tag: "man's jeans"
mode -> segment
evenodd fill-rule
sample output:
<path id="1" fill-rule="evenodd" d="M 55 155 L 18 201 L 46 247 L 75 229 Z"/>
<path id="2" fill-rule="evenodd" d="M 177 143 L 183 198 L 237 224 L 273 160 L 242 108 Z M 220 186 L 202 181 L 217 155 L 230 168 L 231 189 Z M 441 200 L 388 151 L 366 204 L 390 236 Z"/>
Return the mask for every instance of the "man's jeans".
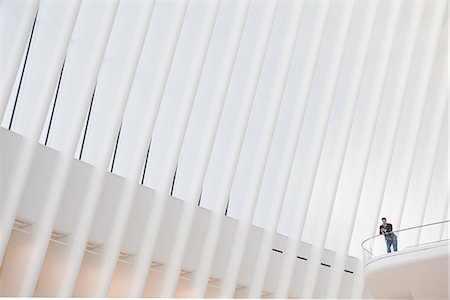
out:
<path id="1" fill-rule="evenodd" d="M 397 250 L 397 237 L 395 236 L 394 235 L 393 239 L 386 239 L 387 251 L 389 254 L 391 251 L 391 247 L 392 245 L 395 253 Z"/>

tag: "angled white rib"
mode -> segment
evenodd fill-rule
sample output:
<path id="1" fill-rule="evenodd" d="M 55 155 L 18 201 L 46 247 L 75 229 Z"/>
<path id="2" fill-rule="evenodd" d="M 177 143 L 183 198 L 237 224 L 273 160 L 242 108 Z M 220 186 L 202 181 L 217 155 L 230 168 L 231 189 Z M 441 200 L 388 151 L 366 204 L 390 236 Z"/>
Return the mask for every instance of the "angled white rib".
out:
<path id="1" fill-rule="evenodd" d="M 368 180 L 366 175 L 362 194 L 362 198 L 367 197 L 366 194 L 370 194 L 371 201 L 376 207 L 373 211 L 367 212 L 363 222 L 366 224 L 368 218 L 371 225 L 370 227 L 366 225 L 361 228 L 357 228 L 358 220 L 354 228 L 354 235 L 356 230 L 359 230 L 360 236 L 353 236 L 354 242 L 358 244 L 354 239 L 361 240 L 363 236 L 368 236 L 374 233 L 382 203 L 387 177 L 392 156 L 393 148 L 397 133 L 398 121 L 401 114 L 405 92 L 409 74 L 410 66 L 413 54 L 423 8 L 423 2 L 416 2 L 411 4 L 412 10 L 411 21 L 408 22 L 408 30 L 406 34 L 402 55 L 399 62 L 398 72 L 396 75 L 396 84 L 390 86 L 392 90 L 384 89 L 383 102 L 388 101 L 390 114 L 384 120 L 383 125 L 378 121 L 371 149 L 368 168 L 370 168 L 376 159 L 376 169 L 371 171 L 380 175 L 374 182 Z M 397 31 L 397 37 L 404 34 Z M 379 121 L 382 116 L 378 115 Z M 380 132 L 381 128 L 383 128 L 383 132 Z M 371 200 L 376 198 L 376 201 Z"/>
<path id="2" fill-rule="evenodd" d="M 0 70 L 0 123 L 3 118 L 18 70 L 20 66 L 22 57 L 25 51 L 27 43 L 32 27 L 35 18 L 39 7 L 39 0 L 32 0 L 30 1 L 4 1 L 0 2 Z"/>
<path id="3" fill-rule="evenodd" d="M 223 219 L 223 213 L 226 206 L 231 185 L 235 172 L 247 125 L 266 48 L 275 9 L 274 3 L 259 3 L 251 2 L 245 27 L 236 60 L 224 109 L 224 113 L 235 101 L 240 109 L 231 129 L 229 128 L 224 129 L 224 114 L 219 126 L 205 182 L 205 187 L 208 188 L 211 177 L 207 177 L 209 172 L 214 172 L 215 168 L 222 170 L 213 179 L 215 206 L 205 237 L 205 242 L 202 249 L 201 259 L 194 275 L 194 297 L 204 297 L 206 288 L 205 279 L 209 275 L 219 237 Z M 215 152 L 226 146 L 227 150 L 225 159 Z M 257 32 L 255 25 L 258 21 L 258 28 Z M 230 135 L 225 135 L 227 130 Z M 208 192 L 204 195 L 209 197 Z"/>
<path id="4" fill-rule="evenodd" d="M 446 38 L 440 33 L 440 48 L 434 57 L 433 71 L 428 81 L 428 88 L 420 130 L 417 135 L 417 148 L 415 152 L 414 158 L 411 162 L 411 171 L 410 179 L 404 201 L 405 201 L 401 221 L 398 228 L 406 228 L 419 225 L 423 221 L 422 217 L 425 211 L 427 198 L 433 171 L 433 167 L 437 162 L 437 152 L 440 134 L 442 130 L 442 126 L 446 123 L 445 117 L 447 113 L 446 83 L 447 81 L 447 48 L 444 44 Z M 419 235 L 419 231 L 411 231 L 406 234 L 409 242 L 418 241 Z"/>
<path id="5" fill-rule="evenodd" d="M 367 14 L 363 23 L 361 33 L 362 38 L 359 42 L 360 46 L 356 49 L 356 55 L 352 60 L 354 65 L 348 82 L 345 109 L 341 112 L 343 123 L 340 124 L 338 140 L 334 141 L 328 136 L 331 142 L 327 143 L 327 135 L 322 147 L 321 156 L 315 181 L 321 182 L 327 182 L 327 186 L 324 186 L 316 193 L 317 197 L 312 196 L 311 201 L 320 201 L 323 208 L 321 217 L 316 222 L 317 228 L 314 234 L 313 248 L 318 250 L 311 251 L 311 255 L 308 260 L 306 272 L 307 275 L 304 284 L 304 288 L 309 290 L 309 294 L 305 291 L 305 297 L 312 297 L 317 283 L 320 265 L 326 240 L 326 236 L 333 209 L 344 160 L 347 149 L 348 141 L 354 118 L 354 114 L 361 85 L 370 42 L 372 35 L 375 17 L 377 9 L 377 3 L 371 2 L 366 4 L 367 10 Z M 332 159 L 322 161 L 328 148 L 329 157 L 336 156 Z M 336 134 L 332 130 L 330 134 Z M 330 179 L 334 181 L 329 182 Z"/>
<path id="6" fill-rule="evenodd" d="M 340 68 L 342 64 L 344 51 L 350 28 L 354 6 L 354 2 L 343 4 L 343 9 L 340 28 L 336 34 L 336 47 L 331 56 L 329 69 L 325 79 L 324 89 L 321 109 L 318 118 L 318 127 L 316 131 L 320 137 L 314 141 L 317 143 L 313 145 L 316 157 L 314 158 L 312 179 L 308 187 L 308 199 L 312 197 L 313 188 L 319 165 L 320 158 L 325 140 L 326 131 L 330 119 L 334 96 L 338 80 Z M 312 298 L 317 277 L 318 268 L 312 264 L 320 264 L 321 254 L 321 250 L 320 245 L 313 244 L 311 251 L 311 256 L 308 260 L 307 268 L 306 272 L 310 271 L 314 274 L 308 274 L 303 281 L 301 295 L 302 298 Z"/>
<path id="7" fill-rule="evenodd" d="M 97 85 L 95 102 L 100 106 L 105 105 L 106 109 L 103 113 L 108 114 L 109 118 L 105 118 L 103 123 L 104 129 L 99 136 L 94 136 L 99 143 L 95 149 L 88 149 L 92 152 L 87 151 L 88 157 L 95 166 L 91 175 L 84 199 L 82 199 L 78 220 L 69 239 L 67 258 L 68 262 L 66 272 L 60 293 L 65 296 L 71 296 L 77 279 L 98 200 L 102 187 L 107 166 L 109 161 L 128 97 L 149 22 L 154 2 L 146 2 L 144 3 L 121 3 L 119 7 L 106 50 Z M 93 285 L 91 293 L 96 296 L 103 296 L 107 294 L 111 274 L 104 269 L 102 264 L 98 269 L 99 273 Z M 122 44 L 124 39 L 128 41 L 127 45 Z M 133 18 L 127 17 L 131 13 Z M 109 59 L 114 57 L 122 59 Z M 134 32 L 130 37 L 129 32 Z"/>
<path id="8" fill-rule="evenodd" d="M 93 11 L 96 18 L 91 20 L 92 15 L 86 10 L 86 4 L 82 5 L 77 20 L 77 24 L 89 25 L 89 33 L 83 32 L 83 39 L 93 38 L 87 46 L 77 43 L 81 29 L 75 25 L 73 37 L 75 41 L 71 45 L 71 52 L 75 54 L 65 62 L 68 73 L 60 90 L 59 98 L 62 103 L 71 97 L 76 101 L 76 109 L 71 110 L 71 115 L 65 118 L 64 131 L 67 141 L 59 147 L 61 152 L 56 161 L 52 180 L 47 190 L 46 197 L 41 209 L 41 213 L 33 226 L 33 232 L 30 246 L 33 250 L 28 257 L 24 258 L 28 263 L 24 265 L 22 284 L 23 288 L 32 294 L 37 283 L 40 271 L 43 263 L 55 220 L 72 163 L 77 140 L 81 131 L 85 113 L 89 104 L 90 95 L 94 86 L 100 65 L 100 60 L 103 55 L 106 43 L 106 38 L 102 38 L 102 34 L 109 32 L 117 6 L 114 2 L 101 6 L 101 11 Z M 86 63 L 88 67 L 77 73 L 75 69 Z M 95 29 L 100 29 L 100 34 L 90 28 L 93 24 Z M 82 57 L 78 56 L 82 51 L 86 54 Z M 90 61 L 89 58 L 97 59 L 97 62 Z M 104 18 L 99 17 L 101 13 L 105 13 Z M 102 21 L 107 25 L 102 27 Z M 77 53 L 77 48 L 83 50 Z M 79 84 L 74 86 L 75 82 Z"/>
<path id="9" fill-rule="evenodd" d="M 166 4 L 162 5 L 159 2 L 156 7 L 162 9 L 157 11 L 154 28 L 152 26 L 152 32 L 157 32 L 153 38 L 149 40 L 149 44 L 158 40 L 159 27 L 166 22 L 164 15 L 174 11 L 171 21 L 173 30 L 168 34 L 164 34 L 167 38 L 162 48 L 167 50 L 164 64 L 162 68 L 164 71 L 158 77 L 158 93 L 153 95 L 155 101 L 159 101 L 158 107 L 163 97 L 164 89 L 167 84 L 169 73 L 174 57 L 181 30 L 185 16 L 187 7 L 187 2 L 179 2 L 172 5 L 176 5 L 174 10 L 170 5 Z M 130 281 L 130 286 L 128 292 L 128 296 L 133 297 L 142 296 L 148 275 L 150 261 L 138 264 L 138 258 L 134 258 L 134 262 Z M 162 201 L 154 202 L 151 209 L 148 222 L 155 222 L 147 228 L 154 230 L 151 232 L 147 232 L 146 242 L 149 244 L 147 254 L 148 256 L 147 260 L 152 258 L 156 240 L 159 228 L 155 227 L 159 224 L 160 220 L 156 220 L 156 217 L 162 218 L 165 203 Z M 147 128 L 147 138 L 151 138 L 151 132 L 153 132 L 157 115 L 155 113 L 152 126 Z M 165 55 L 161 54 L 154 56 L 159 60 L 160 55 Z M 147 140 L 149 145 L 151 140 Z"/>
<path id="10" fill-rule="evenodd" d="M 261 71 L 259 76 L 257 89 L 254 98 L 254 105 L 246 132 L 246 137 L 240 155 L 240 160 L 248 161 L 249 152 L 254 161 L 249 169 L 238 173 L 242 170 L 238 164 L 234 185 L 245 183 L 245 188 L 239 196 L 243 204 L 239 213 L 239 217 L 231 251 L 220 289 L 220 296 L 225 297 L 233 297 L 240 272 L 242 262 L 247 244 L 248 236 L 261 185 L 272 140 L 281 105 L 285 81 L 291 60 L 303 7 L 303 3 L 296 3 L 289 8 L 290 2 L 286 7 L 283 3 L 278 3 Z M 247 174 L 243 180 L 238 174 Z M 290 25 L 286 26 L 286 20 Z"/>
<path id="11" fill-rule="evenodd" d="M 374 197 L 378 200 L 378 206 L 373 217 L 370 221 L 372 231 L 376 231 L 376 229 L 380 213 L 385 202 L 386 187 L 388 182 L 389 175 L 392 164 L 392 160 L 398 135 L 402 113 L 405 109 L 405 96 L 408 84 L 411 68 L 413 61 L 413 56 L 417 38 L 420 25 L 421 16 L 423 15 L 424 3 L 419 3 L 414 6 L 411 29 L 407 37 L 406 46 L 405 48 L 406 52 L 404 55 L 405 59 L 402 60 L 400 68 L 399 84 L 395 85 L 395 90 L 391 100 L 397 104 L 394 110 L 392 111 L 397 112 L 389 121 L 392 130 L 386 134 L 388 138 L 384 138 L 389 142 L 383 144 L 388 151 L 387 156 L 382 165 L 383 171 L 381 187 L 377 192 L 378 196 Z M 398 220 L 394 218 L 394 222 Z"/>
<path id="12" fill-rule="evenodd" d="M 318 8 L 319 12 L 315 26 L 311 35 L 313 39 L 310 44 L 305 60 L 306 65 L 304 69 L 305 79 L 300 84 L 296 92 L 295 98 L 299 99 L 294 109 L 294 115 L 298 115 L 299 119 L 297 125 L 292 127 L 291 131 L 287 133 L 289 144 L 289 154 L 285 156 L 287 158 L 282 161 L 282 174 L 280 180 L 285 186 L 279 190 L 283 193 L 278 195 L 284 199 L 295 155 L 304 117 L 306 106 L 308 102 L 311 87 L 319 54 L 321 42 L 323 39 L 329 6 L 329 2 L 322 2 Z M 287 298 L 288 294 L 298 246 L 298 237 L 304 221 L 306 214 L 301 217 L 296 217 L 293 226 L 292 234 L 289 237 L 288 244 L 285 252 L 285 256 L 283 261 L 280 274 L 275 292 L 275 298 Z M 300 211 L 299 208 L 294 211 Z"/>
<path id="13" fill-rule="evenodd" d="M 435 199 L 432 194 L 433 184 L 436 185 L 436 179 L 434 183 L 432 178 L 435 178 L 440 169 L 447 169 L 441 181 L 448 182 L 448 167 L 447 162 L 442 160 L 442 152 L 447 153 L 448 135 L 447 137 L 448 117 L 448 73 L 447 68 L 448 62 L 447 27 L 448 23 L 444 23 L 441 34 L 441 38 L 442 48 L 438 56 L 439 60 L 435 61 L 435 68 L 439 68 L 438 79 L 432 77 L 432 82 L 438 86 L 429 90 L 428 97 L 437 99 L 437 106 L 431 114 L 432 121 L 436 121 L 434 116 L 442 114 L 442 118 L 440 127 L 440 131 L 434 154 L 428 153 L 424 155 L 427 159 L 430 156 L 434 157 L 431 169 L 429 171 L 427 185 L 422 192 L 419 199 L 423 201 L 417 223 L 420 224 L 425 224 L 445 219 L 449 219 L 445 216 L 442 218 L 436 218 L 436 215 L 430 214 L 428 209 L 430 205 L 439 212 L 440 207 L 439 203 L 432 200 Z M 426 236 L 430 236 L 431 229 L 421 228 L 416 239 L 416 243 L 423 242 L 426 238 Z M 433 134 L 437 133 L 435 127 Z M 445 183 L 440 184 L 445 185 Z"/>
<path id="14" fill-rule="evenodd" d="M 447 115 L 442 129 L 437 153 L 437 162 L 434 167 L 430 189 L 427 200 L 425 213 L 422 224 L 437 222 L 448 219 L 448 178 L 449 180 L 448 168 L 448 115 Z M 427 228 L 425 227 L 421 229 L 419 242 L 423 243 L 435 241 L 441 238 L 441 233 L 434 227 Z M 448 95 L 446 92 L 445 96 L 448 101 Z"/>
<path id="15" fill-rule="evenodd" d="M 120 140 L 122 144 L 116 157 L 115 170 L 126 179 L 111 225 L 104 247 L 108 248 L 110 252 L 118 253 L 122 242 L 128 221 L 129 213 L 133 203 L 137 185 L 145 159 L 147 148 L 150 142 L 156 118 L 172 61 L 181 26 L 185 5 L 156 3 L 151 21 L 143 47 L 124 117 Z M 109 263 L 115 265 L 118 254 L 111 255 Z M 124 287 L 128 287 L 128 282 L 123 282 Z M 152 85 L 147 84 L 151 81 Z"/>
<path id="16" fill-rule="evenodd" d="M 19 151 L 20 159 L 13 168 L 13 173 L 7 184 L 5 208 L 0 213 L 1 230 L 0 261 L 2 261 L 25 186 L 26 180 L 49 107 L 50 103 L 67 49 L 80 4 L 79 0 L 69 3 L 61 3 L 45 2 L 41 4 L 39 18 L 44 21 L 36 24 L 35 33 L 27 67 L 22 84 L 19 100 L 24 111 L 17 110 L 15 121 L 15 130 L 24 136 Z M 29 290 L 23 289 L 19 295 L 30 296 Z"/>
<path id="17" fill-rule="evenodd" d="M 402 176 L 406 180 L 397 182 L 396 187 L 400 186 L 401 193 L 399 199 L 399 210 L 395 212 L 394 219 L 397 223 L 398 228 L 401 228 L 403 214 L 407 197 L 408 187 L 411 183 L 411 179 L 414 162 L 414 159 L 417 155 L 418 139 L 423 121 L 424 109 L 427 98 L 427 90 L 429 86 L 433 63 L 435 59 L 438 47 L 438 43 L 444 16 L 446 12 L 446 2 L 437 2 L 432 4 L 433 8 L 432 11 L 431 22 L 425 43 L 426 47 L 423 55 L 419 58 L 421 62 L 421 67 L 419 71 L 418 81 L 414 96 L 411 97 L 414 102 L 412 109 L 409 113 L 409 118 L 413 121 L 408 127 L 405 138 L 402 145 L 405 149 L 402 153 L 402 160 L 405 160 L 401 167 L 407 166 L 406 172 L 406 176 Z M 437 124 L 436 127 L 440 129 L 440 121 L 439 117 L 443 117 L 442 113 L 436 117 Z M 437 141 L 438 134 L 434 137 Z M 439 129 L 434 131 L 439 132 Z M 430 145 L 434 144 L 431 141 Z"/>
<path id="18" fill-rule="evenodd" d="M 264 65 L 261 76 L 258 96 L 268 99 L 271 103 L 267 109 L 270 113 L 268 117 L 264 119 L 264 123 L 267 123 L 266 136 L 262 137 L 262 141 L 258 147 L 260 152 L 254 153 L 257 157 L 261 156 L 255 171 L 260 173 L 250 176 L 257 180 L 258 184 L 252 194 L 247 195 L 244 199 L 250 205 L 245 205 L 244 209 L 250 210 L 241 212 L 247 219 L 244 218 L 244 226 L 249 226 L 245 224 L 250 222 L 254 212 L 260 191 L 262 181 L 274 135 L 275 130 L 280 113 L 281 103 L 283 102 L 285 89 L 288 75 L 292 61 L 298 35 L 303 8 L 303 3 L 280 3 L 277 10 L 278 20 L 276 15 L 273 27 Z M 259 253 L 256 268 L 253 272 L 247 296 L 251 298 L 256 298 L 261 297 L 264 281 L 270 255 L 273 236 L 276 231 L 275 227 L 278 222 L 272 217 L 269 222 L 268 231 L 263 232 L 265 238 L 261 246 L 263 252 Z M 240 257 L 244 255 L 246 242 L 239 245 Z M 283 197 L 276 198 L 277 204 L 281 209 Z M 247 235 L 242 239 L 247 241 Z"/>
<path id="19" fill-rule="evenodd" d="M 162 296 L 172 297 L 175 293 L 181 267 L 189 236 L 191 232 L 198 200 L 200 196 L 203 182 L 223 107 L 235 60 L 249 5 L 249 1 L 242 1 L 238 3 L 222 2 L 210 46 L 198 92 L 196 102 L 202 101 L 213 102 L 208 112 L 208 120 L 200 126 L 207 128 L 202 136 L 202 140 L 196 142 L 196 148 L 198 157 L 193 168 L 189 169 L 189 179 L 186 178 L 187 192 L 185 196 L 186 200 L 177 229 L 177 233 L 167 265 L 164 276 Z M 208 276 L 205 276 L 194 289 L 205 289 L 208 282 Z M 233 24 L 229 24 L 230 17 L 233 17 Z"/>
<path id="20" fill-rule="evenodd" d="M 219 293 L 223 297 L 232 297 L 234 294 L 242 259 L 246 244 L 247 234 L 251 224 L 251 218 L 256 203 L 257 195 L 267 157 L 270 141 L 279 109 L 280 99 L 276 99 L 276 101 L 271 102 L 267 108 L 264 114 L 267 118 L 262 130 L 263 134 L 260 143 L 262 147 L 258 153 L 254 153 L 257 164 L 251 171 L 255 176 L 247 187 L 247 192 L 242 196 L 246 201 L 241 212 L 240 222 L 238 224 L 237 231 L 234 237 L 233 244 L 228 263 L 223 276 Z M 264 55 L 256 66 L 257 70 L 254 81 L 255 85 L 253 91 L 248 96 L 254 99 L 253 103 L 257 102 L 259 87 L 268 85 L 268 75 L 264 72 L 271 72 L 265 69 L 268 57 L 274 55 L 269 32 L 272 32 L 277 25 L 275 7 L 277 12 L 281 11 L 280 7 L 274 3 L 266 4 L 267 20 L 269 21 L 265 24 L 270 26 L 265 27 L 263 32 L 268 34 L 262 45 Z M 239 158 L 240 160 L 243 154 L 242 150 L 245 145 L 245 140 L 243 140 L 243 144 Z M 247 124 L 246 129 L 246 135 L 251 127 Z M 251 116 L 248 122 L 251 125 Z"/>
<path id="21" fill-rule="evenodd" d="M 304 198 L 306 202 L 305 204 L 305 210 L 300 209 L 298 210 L 302 215 L 295 218 L 289 237 L 288 243 L 279 281 L 277 291 L 277 297 L 281 297 L 287 295 L 292 277 L 298 246 L 298 238 L 304 224 L 306 216 L 306 209 L 309 205 L 314 179 L 318 164 L 324 137 L 332 105 L 334 92 L 337 82 L 340 67 L 348 33 L 353 9 L 353 3 L 344 5 L 341 21 L 343 25 L 338 30 L 336 34 L 336 49 L 331 53 L 329 70 L 326 74 L 322 97 L 319 113 L 317 124 L 317 130 L 320 134 L 315 140 L 311 141 L 313 152 L 316 156 L 310 166 L 311 170 L 306 174 L 313 174 L 307 177 L 309 182 L 304 185 L 308 187 Z M 298 201 L 298 206 L 303 201 Z M 311 94 L 307 97 L 311 98 Z"/>
<path id="22" fill-rule="evenodd" d="M 353 195 L 346 194 L 342 197 L 351 198 L 347 201 L 354 204 L 352 209 L 351 216 L 347 221 L 340 219 L 341 225 L 340 230 L 346 235 L 339 237 L 336 249 L 336 253 L 331 271 L 331 276 L 329 280 L 329 285 L 327 293 L 327 298 L 338 298 L 343 276 L 343 270 L 345 265 L 350 244 L 352 230 L 351 229 L 355 220 L 365 176 L 372 142 L 382 97 L 383 90 L 391 52 L 395 34 L 395 30 L 399 15 L 401 4 L 400 2 L 393 2 L 390 6 L 389 12 L 389 17 L 386 23 L 386 29 L 380 44 L 384 45 L 381 49 L 380 54 L 377 60 L 375 72 L 371 85 L 370 96 L 366 102 L 368 107 L 363 111 L 365 122 L 360 137 L 367 137 L 362 141 L 357 142 L 362 144 L 360 150 L 364 153 L 363 163 L 358 165 L 360 166 L 357 174 L 351 177 L 360 179 L 356 189 L 347 189 L 354 191 Z M 350 152 L 348 155 L 350 164 L 352 156 Z M 348 183 L 354 185 L 354 181 Z M 337 193 L 337 198 L 341 195 Z M 347 206 L 352 208 L 352 205 Z"/>
<path id="23" fill-rule="evenodd" d="M 181 33 L 164 95 L 163 101 L 171 102 L 176 100 L 179 106 L 175 112 L 169 111 L 160 112 L 158 118 L 168 122 L 175 120 L 172 132 L 166 137 L 159 137 L 169 142 L 169 146 L 163 150 L 166 154 L 161 156 L 160 169 L 154 202 L 144 229 L 143 239 L 133 262 L 132 279 L 130 291 L 131 296 L 142 296 L 147 279 L 162 218 L 164 209 L 170 190 L 174 173 L 193 104 L 205 61 L 218 10 L 219 3 L 216 1 L 206 3 L 190 3 L 187 9 L 183 27 Z M 164 286 L 160 293 L 163 297 L 172 296 L 171 286 Z M 153 138 L 158 139 L 158 135 Z"/>
<path id="24" fill-rule="evenodd" d="M 40 218 L 47 221 L 48 226 L 54 222 L 63 191 L 69 175 L 71 164 L 76 148 L 78 140 L 84 124 L 84 119 L 87 112 L 100 68 L 101 63 L 117 9 L 119 3 L 115 2 L 102 3 L 98 2 L 82 2 L 72 37 L 73 41 L 65 62 L 65 71 L 58 97 L 58 104 L 52 124 L 52 137 L 47 145 L 61 151 L 56 164 L 57 168 L 54 172 L 54 179 L 47 193 L 47 205 L 53 212 Z M 67 295 L 65 286 L 67 274 L 67 268 L 62 268 L 52 287 L 56 296 Z M 67 251 L 63 251 L 62 256 L 68 255 Z M 67 267 L 72 262 L 67 258 Z M 52 230 L 47 227 L 42 229 L 43 231 Z"/>

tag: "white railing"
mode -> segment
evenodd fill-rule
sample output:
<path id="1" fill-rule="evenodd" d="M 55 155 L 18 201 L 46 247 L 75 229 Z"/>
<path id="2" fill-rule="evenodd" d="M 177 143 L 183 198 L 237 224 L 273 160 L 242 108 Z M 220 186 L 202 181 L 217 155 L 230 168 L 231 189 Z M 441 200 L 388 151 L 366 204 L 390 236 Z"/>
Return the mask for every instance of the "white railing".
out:
<path id="1" fill-rule="evenodd" d="M 434 244 L 449 241 L 449 232 L 450 220 L 437 222 L 393 231 L 397 240 L 397 252 L 424 246 L 431 246 Z M 364 265 L 374 258 L 383 255 L 387 254 L 387 244 L 384 234 L 378 234 L 363 241 L 361 245 L 363 253 Z M 391 245 L 391 253 L 395 253 Z"/>

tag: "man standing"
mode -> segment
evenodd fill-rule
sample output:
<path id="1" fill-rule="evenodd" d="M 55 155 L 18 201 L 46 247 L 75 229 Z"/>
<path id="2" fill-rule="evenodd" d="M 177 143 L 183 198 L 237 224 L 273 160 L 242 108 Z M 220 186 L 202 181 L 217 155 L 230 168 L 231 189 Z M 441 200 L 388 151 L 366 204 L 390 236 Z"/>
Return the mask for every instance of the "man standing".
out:
<path id="1" fill-rule="evenodd" d="M 397 250 L 397 236 L 392 232 L 393 228 L 392 224 L 388 223 L 385 217 L 381 218 L 383 224 L 380 227 L 380 234 L 383 234 L 385 237 L 385 239 L 387 247 L 387 253 L 391 253 L 391 247 L 392 245 L 395 253 Z"/>

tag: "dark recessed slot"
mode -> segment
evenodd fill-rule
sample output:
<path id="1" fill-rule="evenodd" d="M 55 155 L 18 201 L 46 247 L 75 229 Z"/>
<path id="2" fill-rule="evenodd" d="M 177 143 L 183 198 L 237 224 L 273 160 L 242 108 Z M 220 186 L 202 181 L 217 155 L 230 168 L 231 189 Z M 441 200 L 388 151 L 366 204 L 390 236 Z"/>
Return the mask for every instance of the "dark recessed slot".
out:
<path id="1" fill-rule="evenodd" d="M 271 249 L 274 251 L 279 253 L 283 253 L 283 251 L 276 249 Z"/>
<path id="2" fill-rule="evenodd" d="M 321 263 L 322 266 L 330 267 L 331 266 L 327 264 Z"/>
<path id="3" fill-rule="evenodd" d="M 297 256 L 298 259 L 305 260 L 306 261 L 308 259 L 300 256 Z"/>
<path id="4" fill-rule="evenodd" d="M 353 274 L 354 272 L 349 270 L 345 270 L 343 271 L 349 273 Z"/>

